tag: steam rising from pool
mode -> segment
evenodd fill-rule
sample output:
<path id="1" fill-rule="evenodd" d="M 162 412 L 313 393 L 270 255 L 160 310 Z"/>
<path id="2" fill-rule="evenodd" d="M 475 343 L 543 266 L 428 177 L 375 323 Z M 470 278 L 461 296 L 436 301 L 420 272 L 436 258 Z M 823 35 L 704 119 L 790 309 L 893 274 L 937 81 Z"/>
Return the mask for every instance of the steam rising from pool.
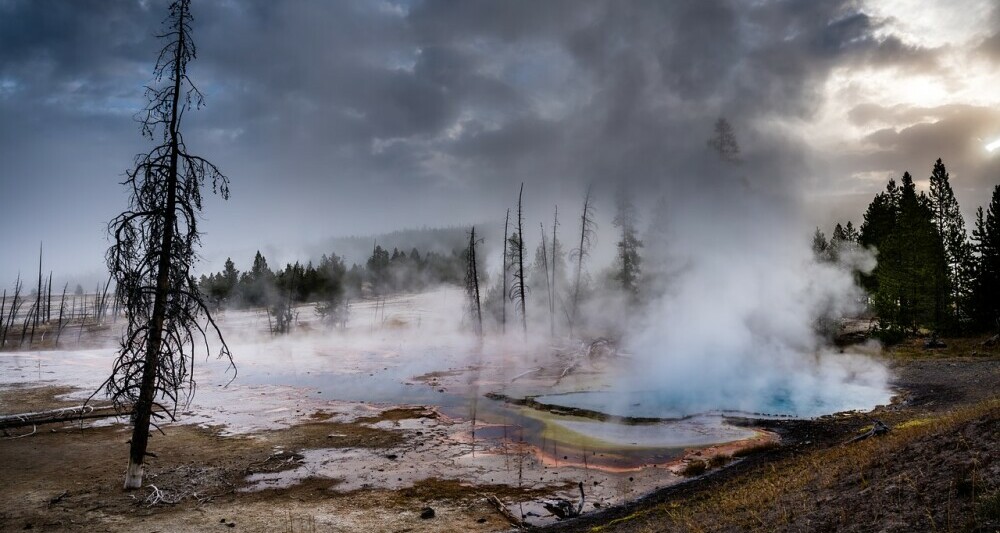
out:
<path id="1" fill-rule="evenodd" d="M 686 414 L 708 411 L 729 410 L 810 417 L 844 410 L 867 409 L 890 401 L 889 374 L 882 364 L 865 355 L 841 353 L 817 332 L 819 324 L 860 313 L 865 295 L 855 282 L 855 272 L 869 272 L 875 265 L 875 253 L 858 249 L 845 250 L 837 263 L 816 260 L 811 248 L 807 228 L 795 206 L 803 204 L 798 197 L 785 197 L 736 179 L 728 187 L 692 188 L 663 214 L 663 228 L 653 228 L 653 246 L 662 246 L 681 267 L 667 276 L 662 295 L 644 310 L 644 318 L 624 336 L 625 347 L 633 356 L 630 370 L 613 387 L 622 399 L 612 408 L 631 413 L 647 410 Z M 656 262 L 656 248 L 650 251 Z"/>

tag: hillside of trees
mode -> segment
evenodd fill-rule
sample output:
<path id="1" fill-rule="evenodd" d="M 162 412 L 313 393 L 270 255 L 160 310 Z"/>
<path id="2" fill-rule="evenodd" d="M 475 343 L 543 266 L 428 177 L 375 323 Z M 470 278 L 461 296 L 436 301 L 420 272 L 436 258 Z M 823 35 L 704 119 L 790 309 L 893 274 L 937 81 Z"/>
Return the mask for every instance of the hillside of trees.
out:
<path id="1" fill-rule="evenodd" d="M 867 291 L 869 308 L 877 319 L 877 333 L 885 340 L 897 340 L 906 335 L 926 331 L 933 335 L 953 335 L 1000 329 L 1000 184 L 995 187 L 989 205 L 977 208 L 973 231 L 969 233 L 949 181 L 949 174 L 943 162 L 938 158 L 931 173 L 929 191 L 919 193 L 909 172 L 904 173 L 899 184 L 893 179 L 889 180 L 884 191 L 876 195 L 864 214 L 863 222 L 858 229 L 850 222 L 836 225 L 829 239 L 817 228 L 813 242 L 813 250 L 820 259 L 835 262 L 852 248 L 869 249 L 877 255 L 877 265 L 871 273 L 858 273 L 859 283 Z"/>

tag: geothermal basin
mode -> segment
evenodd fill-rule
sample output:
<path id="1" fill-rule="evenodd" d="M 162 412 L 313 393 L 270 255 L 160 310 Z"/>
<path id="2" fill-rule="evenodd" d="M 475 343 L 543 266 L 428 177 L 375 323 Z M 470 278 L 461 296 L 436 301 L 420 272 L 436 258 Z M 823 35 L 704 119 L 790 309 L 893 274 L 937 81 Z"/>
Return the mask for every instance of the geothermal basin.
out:
<path id="1" fill-rule="evenodd" d="M 511 513 L 537 525 L 559 519 L 551 503 L 561 500 L 577 505 L 583 486 L 584 512 L 626 502 L 683 479 L 680 473 L 687 461 L 732 453 L 739 448 L 778 438 L 767 431 L 728 423 L 729 417 L 814 416 L 851 409 L 867 409 L 889 401 L 889 390 L 870 390 L 797 413 L 780 391 L 750 411 L 740 402 L 703 410 L 675 400 L 667 391 L 622 389 L 621 372 L 629 367 L 625 357 L 606 347 L 597 353 L 588 345 L 548 339 L 526 342 L 518 337 L 478 339 L 455 328 L 453 317 L 463 300 L 461 290 L 445 290 L 353 305 L 350 323 L 345 331 L 331 331 L 303 318 L 294 334 L 275 338 L 267 334 L 266 316 L 252 311 L 229 311 L 219 318 L 239 368 L 236 380 L 223 362 L 200 356 L 196 366 L 197 392 L 177 423 L 219 428 L 222 435 L 245 436 L 317 421 L 352 423 L 403 433 L 402 443 L 386 448 L 319 447 L 301 450 L 275 450 L 276 454 L 295 452 L 294 468 L 247 475 L 243 491 L 277 490 L 316 477 L 338 481 L 330 490 L 403 489 L 430 478 L 455 480 L 466 485 L 504 485 L 531 491 L 522 498 L 506 498 L 503 502 Z M 18 384 L 65 384 L 78 388 L 69 397 L 83 399 L 96 389 L 111 366 L 114 347 L 86 349 L 0 353 L 0 387 Z M 302 307 L 300 317 L 310 316 L 311 307 Z M 332 443 L 341 437 L 332 432 L 327 438 Z"/>

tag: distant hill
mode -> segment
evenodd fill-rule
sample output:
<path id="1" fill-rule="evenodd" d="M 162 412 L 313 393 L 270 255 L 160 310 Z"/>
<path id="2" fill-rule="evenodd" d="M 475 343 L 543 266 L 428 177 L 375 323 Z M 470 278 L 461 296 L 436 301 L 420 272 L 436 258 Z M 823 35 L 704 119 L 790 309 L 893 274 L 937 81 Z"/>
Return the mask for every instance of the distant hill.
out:
<path id="1" fill-rule="evenodd" d="M 402 229 L 387 233 L 329 238 L 310 248 L 310 259 L 316 260 L 323 254 L 335 253 L 343 258 L 346 264 L 365 262 L 370 255 L 376 243 L 391 252 L 394 247 L 409 254 L 411 249 L 417 248 L 422 255 L 429 251 L 448 255 L 455 250 L 464 249 L 468 243 L 470 226 L 429 227 Z M 482 235 L 485 240 L 483 244 L 487 251 L 500 248 L 502 237 L 502 228 L 485 224 L 481 225 L 477 224 L 477 235 Z"/>

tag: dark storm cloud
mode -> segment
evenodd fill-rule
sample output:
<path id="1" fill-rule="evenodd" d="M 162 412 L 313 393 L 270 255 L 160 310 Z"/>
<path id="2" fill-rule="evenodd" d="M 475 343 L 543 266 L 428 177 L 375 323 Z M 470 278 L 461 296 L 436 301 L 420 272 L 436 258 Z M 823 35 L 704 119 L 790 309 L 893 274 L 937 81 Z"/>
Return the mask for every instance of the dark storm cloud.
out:
<path id="1" fill-rule="evenodd" d="M 718 0 L 646 1 L 550 1 L 282 2 L 276 1 L 196 2 L 194 30 L 200 53 L 190 73 L 207 97 L 207 108 L 186 118 L 188 143 L 220 164 L 234 178 L 232 205 L 212 211 L 208 236 L 242 249 L 285 238 L 304 225 L 317 228 L 315 237 L 386 230 L 400 225 L 461 223 L 501 211 L 523 180 L 535 195 L 577 195 L 583 183 L 627 181 L 651 189 L 678 180 L 701 187 L 716 187 L 705 143 L 716 117 L 726 114 L 736 126 L 744 152 L 746 174 L 768 176 L 759 186 L 787 187 L 810 166 L 810 153 L 801 141 L 755 128 L 772 117 L 808 120 L 822 102 L 824 82 L 835 67 L 936 69 L 936 51 L 904 44 L 851 0 L 746 2 Z M 0 158 L 5 161 L 0 198 L 4 228 L 20 226 L 29 209 L 21 201 L 73 204 L 83 189 L 96 198 L 72 240 L 46 234 L 25 234 L 19 248 L 39 240 L 101 248 L 100 226 L 121 202 L 116 179 L 143 144 L 131 115 L 143 104 L 141 86 L 148 82 L 158 44 L 153 37 L 166 10 L 164 1 L 0 1 Z M 888 150 L 874 139 L 870 157 L 889 161 Z M 9 275 L 17 266 L 4 261 L 0 275 Z"/>
<path id="2" fill-rule="evenodd" d="M 713 119 L 721 113 L 739 120 L 772 114 L 808 116 L 819 101 L 821 84 L 832 67 L 849 62 L 860 64 L 916 63 L 930 56 L 924 51 L 903 46 L 898 41 L 873 37 L 879 25 L 844 2 L 773 2 L 751 7 L 731 2 L 534 3 L 516 2 L 478 4 L 465 2 L 453 10 L 454 3 L 429 1 L 421 4 L 410 16 L 415 32 L 423 39 L 451 47 L 461 47 L 473 39 L 490 43 L 489 54 L 508 55 L 508 48 L 519 48 L 524 55 L 550 44 L 568 51 L 574 77 L 570 80 L 586 86 L 572 112 L 553 120 L 508 120 L 491 132 L 473 128 L 451 145 L 435 145 L 438 150 L 477 158 L 489 173 L 493 169 L 510 174 L 510 167 L 573 176 L 583 181 L 607 179 L 644 183 L 662 180 L 668 167 L 678 174 L 696 172 Z M 771 146 L 756 146 L 761 154 L 776 152 Z M 493 58 L 481 56 L 480 63 L 487 63 Z M 788 175 L 796 169 L 779 169 Z"/>

